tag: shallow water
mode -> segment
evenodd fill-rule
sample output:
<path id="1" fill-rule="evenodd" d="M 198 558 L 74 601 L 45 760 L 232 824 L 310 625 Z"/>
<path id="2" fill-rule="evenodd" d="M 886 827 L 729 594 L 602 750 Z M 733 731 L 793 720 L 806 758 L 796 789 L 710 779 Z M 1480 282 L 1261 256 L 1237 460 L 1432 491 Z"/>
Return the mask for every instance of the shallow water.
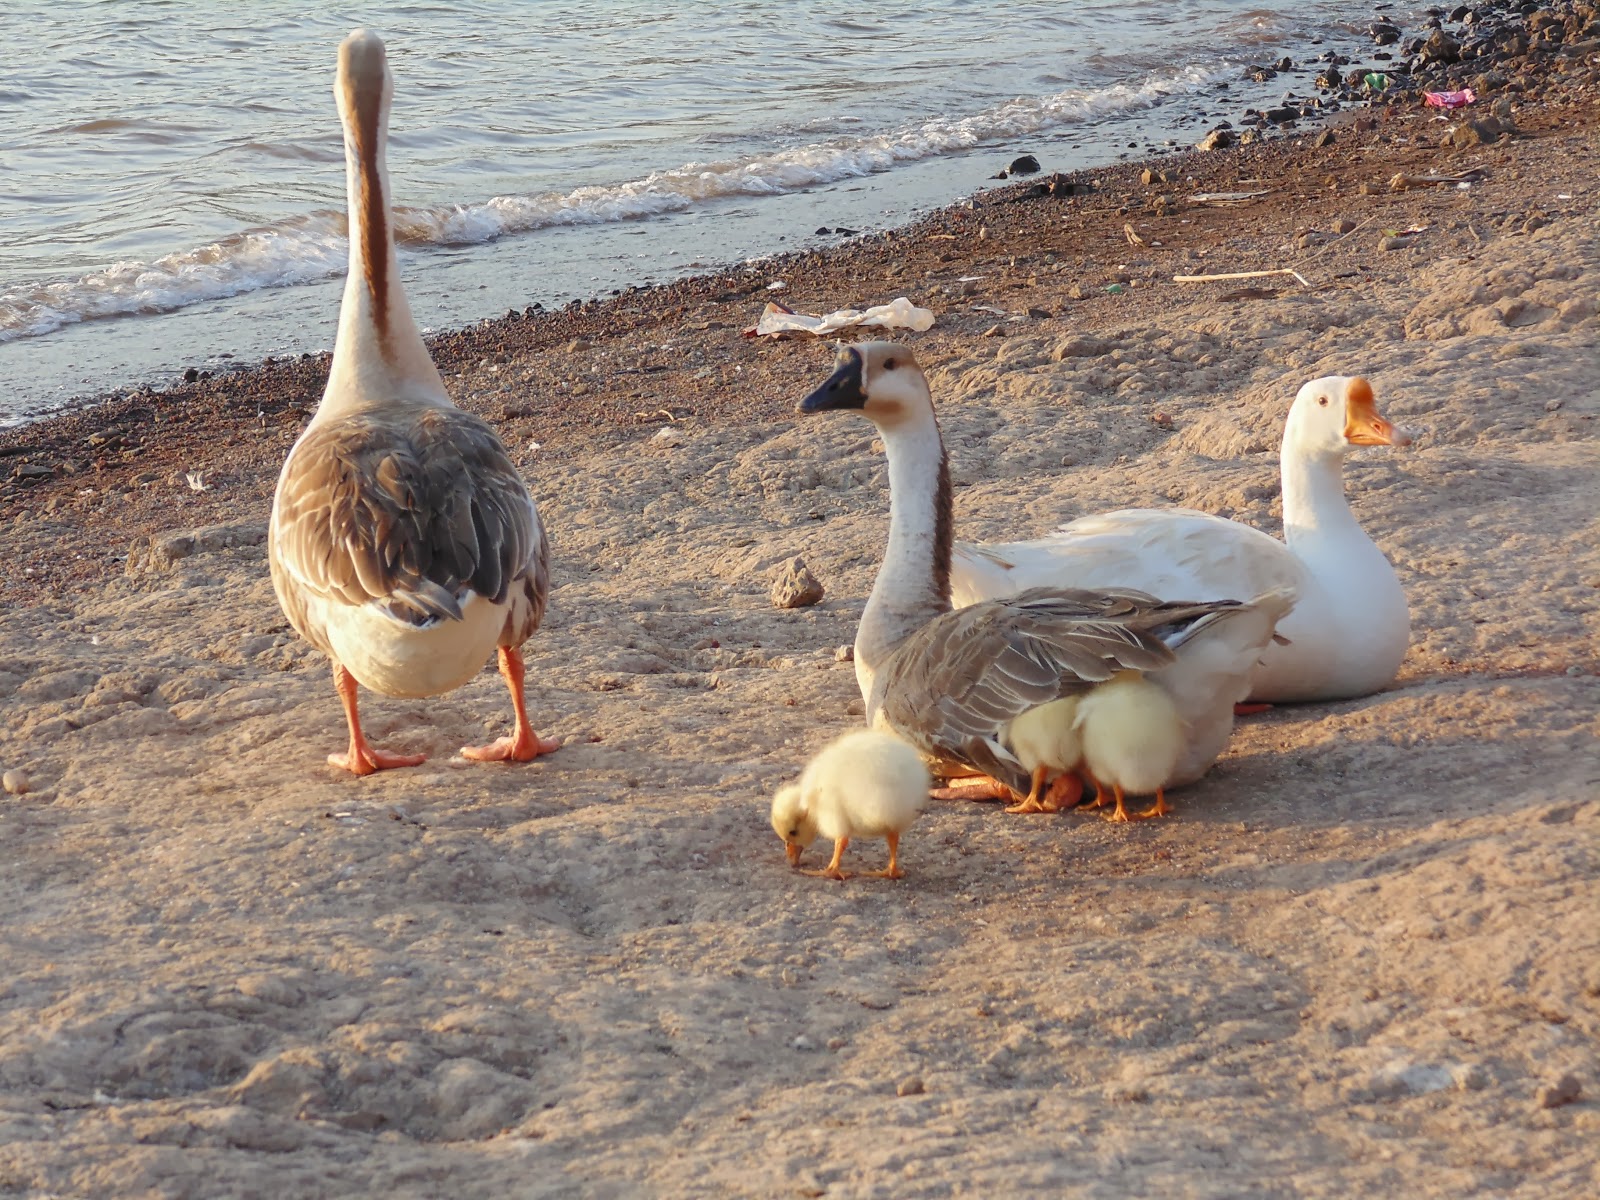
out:
<path id="1" fill-rule="evenodd" d="M 389 160 L 403 241 L 402 269 L 419 320 L 438 329 L 534 303 L 554 304 L 821 240 L 817 227 L 882 228 L 975 190 L 1014 154 L 1032 150 L 1050 170 L 1090 164 L 1197 136 L 1199 112 L 1235 116 L 1250 92 L 1237 82 L 1241 65 L 1352 40 L 1337 3 L 1110 2 L 935 0 L 863 11 L 856 4 L 774 2 L 668 6 L 613 0 L 534 5 L 488 0 L 472 4 L 398 6 L 382 26 L 397 84 Z M 330 90 L 335 47 L 359 14 L 274 1 L 229 9 L 192 0 L 72 5 L 24 2 L 8 24 L 7 131 L 0 141 L 0 420 L 38 412 L 71 398 L 203 366 L 329 346 L 345 258 L 342 144 Z M 1309 72 L 1260 87 L 1263 99 L 1308 82 Z"/>

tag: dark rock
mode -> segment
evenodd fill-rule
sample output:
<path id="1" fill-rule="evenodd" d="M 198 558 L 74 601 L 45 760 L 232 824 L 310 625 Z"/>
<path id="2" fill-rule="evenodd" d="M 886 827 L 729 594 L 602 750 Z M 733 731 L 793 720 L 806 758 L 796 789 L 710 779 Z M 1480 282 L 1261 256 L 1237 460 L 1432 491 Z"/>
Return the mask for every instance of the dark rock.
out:
<path id="1" fill-rule="evenodd" d="M 1383 46 L 1393 44 L 1401 38 L 1401 31 L 1393 25 L 1386 22 L 1377 22 L 1369 27 L 1369 32 L 1377 46 Z"/>
<path id="2" fill-rule="evenodd" d="M 1211 131 L 1197 144 L 1197 148 L 1204 151 L 1214 150 L 1234 146 L 1238 140 L 1230 130 L 1219 127 Z"/>
<path id="3" fill-rule="evenodd" d="M 185 382 L 195 382 L 200 378 L 200 374 L 197 368 L 191 367 L 185 370 L 183 377 Z"/>
<path id="4" fill-rule="evenodd" d="M 1460 53 L 1459 43 L 1443 30 L 1432 33 L 1425 42 L 1419 56 L 1424 64 L 1433 64 L 1450 65 L 1459 61 Z"/>
<path id="5" fill-rule="evenodd" d="M 1051 176 L 1047 181 L 1035 185 L 1032 194 L 1066 197 L 1090 194 L 1096 189 L 1091 181 L 1074 181 L 1059 173 Z"/>
<path id="6" fill-rule="evenodd" d="M 1007 169 L 1008 175 L 1013 176 L 1038 173 L 1041 168 L 1037 158 L 1030 154 L 1025 154 L 1013 160 Z"/>
<path id="7" fill-rule="evenodd" d="M 1294 64 L 1292 59 L 1286 56 L 1278 61 L 1275 65 L 1275 69 L 1280 73 L 1290 71 L 1294 69 Z"/>
<path id="8" fill-rule="evenodd" d="M 1582 1086 L 1576 1076 L 1570 1073 L 1564 1073 L 1558 1080 L 1541 1088 L 1537 1097 L 1539 1107 L 1547 1109 L 1560 1107 L 1574 1103 L 1582 1097 Z"/>
<path id="9" fill-rule="evenodd" d="M 1315 140 L 1314 145 L 1318 148 L 1326 147 L 1335 144 L 1336 138 L 1333 129 L 1324 129 Z"/>
<path id="10" fill-rule="evenodd" d="M 1286 124 L 1297 120 L 1301 115 L 1299 108 L 1288 106 L 1280 106 L 1265 110 L 1263 115 L 1267 121 L 1276 124 Z"/>

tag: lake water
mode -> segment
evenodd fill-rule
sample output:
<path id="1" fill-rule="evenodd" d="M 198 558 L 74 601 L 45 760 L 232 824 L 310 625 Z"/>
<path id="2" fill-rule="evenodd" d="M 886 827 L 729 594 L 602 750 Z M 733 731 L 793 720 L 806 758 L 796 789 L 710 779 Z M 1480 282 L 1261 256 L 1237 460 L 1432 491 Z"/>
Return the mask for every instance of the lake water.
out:
<path id="1" fill-rule="evenodd" d="M 936 0 L 871 6 L 827 0 L 689 4 L 596 0 L 395 5 L 380 18 L 396 83 L 389 160 L 408 296 L 425 328 L 450 328 L 537 302 L 548 306 L 838 238 L 819 226 L 869 230 L 897 224 L 978 189 L 1016 154 L 1032 151 L 1047 169 L 1073 169 L 1196 139 L 1209 122 L 1294 87 L 1307 93 L 1311 70 L 1258 86 L 1241 82 L 1242 66 L 1326 48 L 1358 49 L 1367 17 L 1346 3 L 1206 0 Z M 336 45 L 349 29 L 373 21 L 370 11 L 265 0 L 225 7 L 205 0 L 108 0 L 70 5 L 15 0 L 3 6 L 7 63 L 0 91 L 0 423 L 39 413 L 70 399 L 209 367 L 331 346 L 345 256 L 342 140 L 330 89 Z"/>

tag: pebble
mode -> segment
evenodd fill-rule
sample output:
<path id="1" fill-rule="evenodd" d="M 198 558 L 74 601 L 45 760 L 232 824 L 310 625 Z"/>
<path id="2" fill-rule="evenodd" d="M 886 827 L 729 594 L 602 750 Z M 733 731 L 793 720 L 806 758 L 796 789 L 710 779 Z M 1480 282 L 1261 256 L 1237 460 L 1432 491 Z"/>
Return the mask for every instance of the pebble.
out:
<path id="1" fill-rule="evenodd" d="M 1407 248 L 1412 244 L 1408 237 L 1395 235 L 1382 238 L 1379 243 L 1379 250 L 1389 251 Z"/>
<path id="2" fill-rule="evenodd" d="M 1582 1095 L 1582 1086 L 1576 1076 L 1569 1072 L 1563 1074 L 1558 1080 L 1541 1088 L 1537 1095 L 1538 1107 L 1549 1109 L 1560 1107 L 1576 1102 Z"/>
<path id="3" fill-rule="evenodd" d="M 796 1036 L 791 1043 L 793 1049 L 804 1052 L 809 1052 L 816 1049 L 816 1043 L 806 1035 L 801 1034 Z"/>
<path id="4" fill-rule="evenodd" d="M 7 793 L 14 795 L 22 795 L 31 790 L 31 782 L 26 772 L 20 769 L 9 769 L 0 778 L 0 784 Z"/>
<path id="5" fill-rule="evenodd" d="M 823 599 L 825 590 L 801 557 L 796 556 L 774 569 L 769 597 L 774 607 L 781 609 L 791 609 L 815 605 Z"/>
<path id="6" fill-rule="evenodd" d="M 925 1094 L 925 1086 L 923 1080 L 918 1076 L 910 1076 L 898 1083 L 896 1089 L 896 1096 L 903 1097 Z"/>
<path id="7" fill-rule="evenodd" d="M 1558 398 L 1553 398 L 1545 403 L 1544 407 L 1546 412 L 1554 412 L 1559 410 L 1563 405 L 1563 401 Z"/>
<path id="8" fill-rule="evenodd" d="M 834 656 L 836 662 L 842 663 L 853 662 L 855 657 L 853 645 L 846 645 L 837 646 Z"/>

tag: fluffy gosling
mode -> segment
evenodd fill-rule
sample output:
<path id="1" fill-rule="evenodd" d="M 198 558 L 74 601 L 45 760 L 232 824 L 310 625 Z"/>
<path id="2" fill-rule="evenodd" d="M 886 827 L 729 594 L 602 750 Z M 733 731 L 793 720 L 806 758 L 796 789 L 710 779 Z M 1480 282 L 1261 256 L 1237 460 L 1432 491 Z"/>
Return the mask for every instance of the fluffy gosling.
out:
<path id="1" fill-rule="evenodd" d="M 820 835 L 834 840 L 834 856 L 825 868 L 803 870 L 805 874 L 842 881 L 848 877 L 840 868 L 842 856 L 851 838 L 885 837 L 889 849 L 888 867 L 881 871 L 861 873 L 868 877 L 898 879 L 904 877 L 897 858 L 899 838 L 926 805 L 931 781 L 928 770 L 915 750 L 893 735 L 863 729 L 837 738 L 810 760 L 797 783 L 780 787 L 773 799 L 771 817 L 773 829 L 785 843 L 788 862 L 797 868 L 802 853 Z"/>
<path id="2" fill-rule="evenodd" d="M 1161 816 L 1170 811 L 1164 801 L 1164 784 L 1172 774 L 1185 745 L 1185 727 L 1172 700 L 1162 688 L 1136 671 L 1121 671 L 1080 698 L 1076 720 L 1082 743 L 1083 767 L 1096 785 L 1095 808 L 1105 803 L 1105 786 L 1112 788 L 1116 806 L 1110 820 L 1123 821 Z M 1156 795 L 1153 807 L 1130 816 L 1125 807 L 1124 794 Z"/>

